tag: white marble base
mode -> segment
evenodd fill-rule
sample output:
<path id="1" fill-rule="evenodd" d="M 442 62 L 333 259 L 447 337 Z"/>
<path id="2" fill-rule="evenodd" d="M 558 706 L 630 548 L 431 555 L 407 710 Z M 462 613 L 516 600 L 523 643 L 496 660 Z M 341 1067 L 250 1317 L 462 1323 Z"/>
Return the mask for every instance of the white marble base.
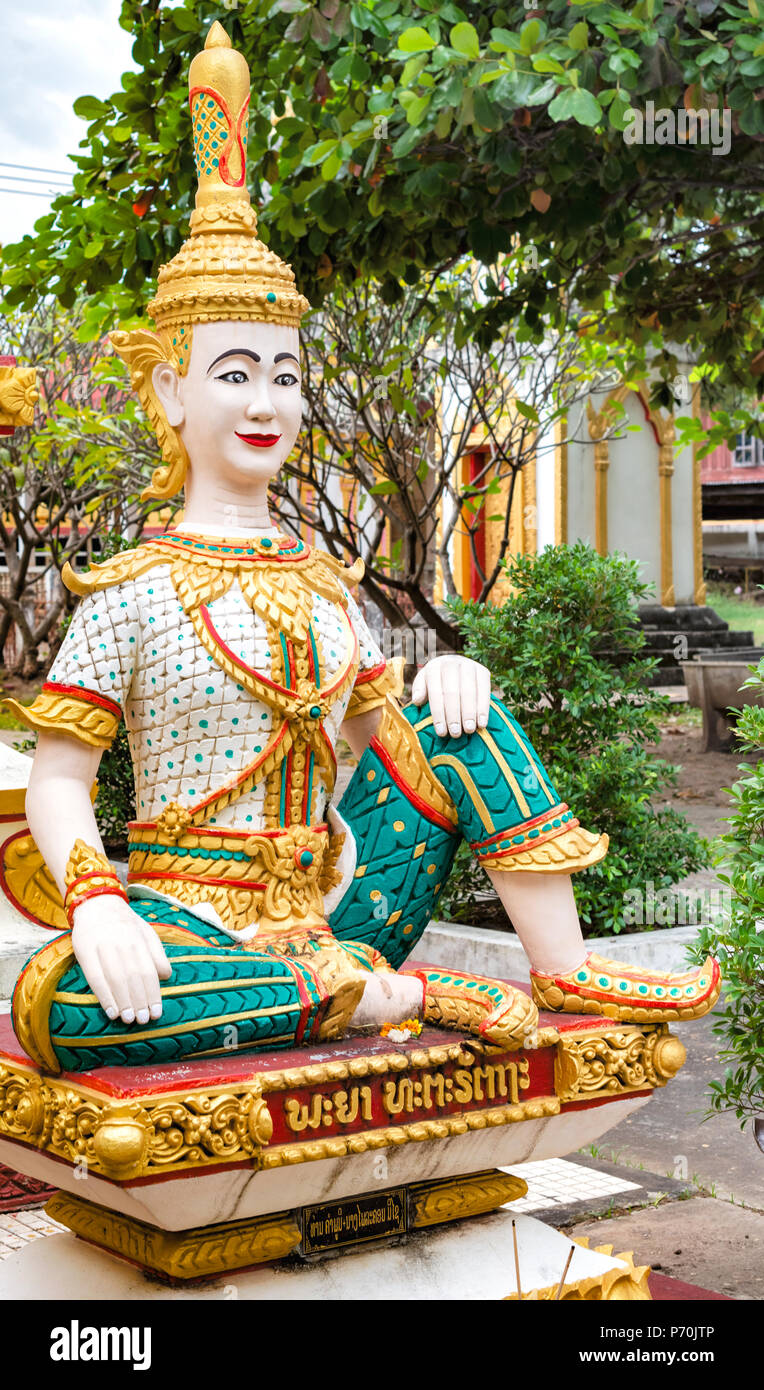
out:
<path id="1" fill-rule="evenodd" d="M 0 1162 L 83 1198 L 169 1231 L 257 1216 L 390 1187 L 471 1173 L 498 1167 L 514 1168 L 524 1162 L 563 1157 L 586 1146 L 647 1102 L 649 1097 L 626 1098 L 591 1108 L 430 1141 L 256 1172 L 244 1167 L 119 1185 L 94 1174 L 76 1179 L 73 1168 L 34 1149 L 0 1139 Z"/>
<path id="2" fill-rule="evenodd" d="M 516 1293 L 510 1205 L 486 1216 L 412 1234 L 396 1246 L 353 1251 L 309 1264 L 272 1265 L 228 1275 L 192 1289 L 170 1288 L 147 1279 L 135 1268 L 65 1233 L 34 1241 L 0 1263 L 0 1299 L 43 1301 L 54 1299 L 70 1301 L 190 1300 L 379 1301 L 499 1300 Z M 568 1238 L 531 1216 L 516 1217 L 522 1292 L 558 1285 L 571 1247 Z M 624 1262 L 576 1246 L 566 1282 L 599 1275 L 612 1268 L 625 1268 Z"/>

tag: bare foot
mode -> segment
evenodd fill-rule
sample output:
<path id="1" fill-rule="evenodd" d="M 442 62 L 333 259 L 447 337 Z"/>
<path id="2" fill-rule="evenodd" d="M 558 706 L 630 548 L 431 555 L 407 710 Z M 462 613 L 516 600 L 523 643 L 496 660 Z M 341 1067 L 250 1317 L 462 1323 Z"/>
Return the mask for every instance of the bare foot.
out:
<path id="1" fill-rule="evenodd" d="M 423 1010 L 423 986 L 421 981 L 413 977 L 402 976 L 392 972 L 375 972 L 369 975 L 362 997 L 351 1019 L 351 1027 L 380 1027 L 384 1023 L 399 1023 L 410 1018 L 420 1018 Z"/>

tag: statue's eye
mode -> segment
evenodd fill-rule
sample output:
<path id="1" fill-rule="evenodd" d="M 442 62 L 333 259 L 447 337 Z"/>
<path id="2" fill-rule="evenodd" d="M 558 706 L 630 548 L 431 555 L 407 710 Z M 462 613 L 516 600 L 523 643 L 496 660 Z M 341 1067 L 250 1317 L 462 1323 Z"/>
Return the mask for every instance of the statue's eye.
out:
<path id="1" fill-rule="evenodd" d="M 232 370 L 223 374 L 215 379 L 228 382 L 235 384 L 243 384 L 247 382 L 248 378 L 246 373 L 240 370 Z"/>
<path id="2" fill-rule="evenodd" d="M 291 386 L 299 383 L 297 376 L 289 372 L 285 372 L 278 375 L 274 380 L 275 384 L 282 386 Z"/>

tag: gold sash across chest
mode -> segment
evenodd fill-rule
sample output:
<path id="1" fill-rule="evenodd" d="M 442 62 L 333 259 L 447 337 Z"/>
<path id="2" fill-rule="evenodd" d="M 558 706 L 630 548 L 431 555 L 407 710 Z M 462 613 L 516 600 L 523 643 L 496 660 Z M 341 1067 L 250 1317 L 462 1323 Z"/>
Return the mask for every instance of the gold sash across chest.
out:
<path id="1" fill-rule="evenodd" d="M 254 760 L 192 808 L 182 808 L 189 824 L 200 825 L 266 779 L 265 825 L 310 821 L 312 807 L 303 805 L 308 757 L 313 758 L 328 792 L 332 791 L 337 765 L 323 724 L 332 707 L 353 686 L 359 666 L 358 638 L 347 615 L 346 584 L 356 584 L 362 575 L 362 561 L 349 569 L 333 557 L 286 537 L 267 537 L 242 543 L 223 539 L 216 543 L 176 532 L 117 555 L 80 577 L 66 565 L 62 576 L 68 587 L 81 596 L 137 578 L 159 565 L 169 566 L 171 582 L 201 644 L 219 667 L 247 693 L 273 711 L 273 727 L 266 744 Z M 264 624 L 273 660 L 270 678 L 247 664 L 218 634 L 209 606 L 237 583 L 248 605 Z M 316 594 L 333 604 L 340 615 L 347 657 L 328 683 L 322 684 L 320 639 L 310 626 Z M 276 782 L 285 759 L 290 759 L 290 795 L 287 810 L 280 806 Z"/>

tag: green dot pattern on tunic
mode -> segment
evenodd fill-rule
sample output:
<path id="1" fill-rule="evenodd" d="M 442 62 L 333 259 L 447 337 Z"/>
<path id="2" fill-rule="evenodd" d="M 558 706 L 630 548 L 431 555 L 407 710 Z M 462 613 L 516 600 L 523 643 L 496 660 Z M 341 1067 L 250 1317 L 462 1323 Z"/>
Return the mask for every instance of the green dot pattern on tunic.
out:
<path id="1" fill-rule="evenodd" d="M 253 759 L 259 760 L 278 720 L 264 702 L 251 698 L 242 680 L 223 672 L 200 643 L 171 582 L 169 572 L 158 568 L 148 575 L 85 598 L 69 631 L 58 680 L 109 696 L 124 708 L 127 724 L 146 816 L 156 816 L 161 808 L 179 797 L 197 805 L 221 783 Z M 265 623 L 254 613 L 237 585 L 209 604 L 216 629 L 243 663 L 271 677 L 273 661 L 280 654 L 267 640 Z M 328 682 L 345 654 L 345 634 L 331 604 L 317 595 L 313 629 L 322 669 L 319 687 Z M 246 794 L 231 823 L 257 825 L 261 819 L 262 788 Z M 326 790 L 316 768 L 313 782 L 322 807 Z M 181 331 L 176 328 L 176 350 L 183 350 Z M 366 633 L 358 632 L 364 654 Z M 276 545 L 258 549 L 264 557 Z"/>

